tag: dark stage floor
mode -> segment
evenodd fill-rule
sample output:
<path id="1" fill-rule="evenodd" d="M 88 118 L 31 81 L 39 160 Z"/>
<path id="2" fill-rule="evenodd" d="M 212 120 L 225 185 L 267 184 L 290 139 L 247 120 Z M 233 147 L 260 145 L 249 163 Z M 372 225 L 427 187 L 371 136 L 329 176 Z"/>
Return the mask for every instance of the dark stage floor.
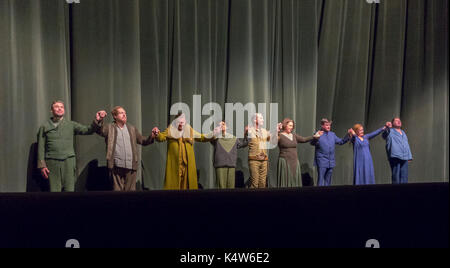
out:
<path id="1" fill-rule="evenodd" d="M 449 247 L 449 187 L 448 183 L 425 184 L 323 187 L 307 187 L 296 189 L 164 191 L 125 193 L 103 192 L 73 193 L 36 193 L 0 194 L 0 247 L 65 247 L 68 239 L 76 239 L 82 248 L 93 247 L 245 248 L 350 247 L 364 248 L 369 239 L 376 239 L 380 247 Z"/>

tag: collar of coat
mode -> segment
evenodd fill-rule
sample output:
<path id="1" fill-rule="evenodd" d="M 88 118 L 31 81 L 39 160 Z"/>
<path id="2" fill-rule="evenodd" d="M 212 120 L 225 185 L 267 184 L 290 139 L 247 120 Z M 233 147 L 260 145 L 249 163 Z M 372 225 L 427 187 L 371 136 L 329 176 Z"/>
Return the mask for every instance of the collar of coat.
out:
<path id="1" fill-rule="evenodd" d="M 168 132 L 167 137 L 170 139 L 174 139 L 178 140 L 181 139 L 186 142 L 193 144 L 194 140 L 194 132 L 193 128 L 189 125 L 185 125 L 184 129 L 181 131 L 178 130 L 175 126 L 171 125 L 170 125 L 168 129 Z"/>
<path id="2" fill-rule="evenodd" d="M 53 121 L 52 118 L 54 117 L 50 118 L 46 123 L 45 130 L 47 132 L 57 128 L 60 126 L 62 126 L 66 121 L 66 119 L 64 117 L 62 118 L 57 126 L 55 126 Z"/>
<path id="3" fill-rule="evenodd" d="M 125 123 L 122 128 L 125 128 L 125 126 L 128 130 L 130 127 L 131 126 L 127 123 Z M 114 121 L 113 124 L 114 127 L 120 128 L 118 124 Z"/>

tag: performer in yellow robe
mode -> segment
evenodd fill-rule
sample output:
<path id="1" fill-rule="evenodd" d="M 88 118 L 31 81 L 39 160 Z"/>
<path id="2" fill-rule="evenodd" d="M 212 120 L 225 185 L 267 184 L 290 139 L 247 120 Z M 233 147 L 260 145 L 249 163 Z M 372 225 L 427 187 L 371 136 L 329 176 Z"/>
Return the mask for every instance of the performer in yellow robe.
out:
<path id="1" fill-rule="evenodd" d="M 194 142 L 210 142 L 214 136 L 208 137 L 195 131 L 191 126 L 186 124 L 186 120 L 184 114 L 179 114 L 172 124 L 163 132 L 158 133 L 156 140 L 159 142 L 163 142 L 167 141 L 167 154 L 165 180 L 164 185 L 164 189 L 174 190 L 187 189 L 198 189 L 197 171 L 194 150 L 193 148 Z"/>

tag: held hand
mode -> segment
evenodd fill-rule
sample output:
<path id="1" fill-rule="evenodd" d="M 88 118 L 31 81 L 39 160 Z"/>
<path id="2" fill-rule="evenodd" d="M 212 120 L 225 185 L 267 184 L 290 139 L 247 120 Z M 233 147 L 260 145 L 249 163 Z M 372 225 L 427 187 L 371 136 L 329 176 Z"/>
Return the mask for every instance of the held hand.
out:
<path id="1" fill-rule="evenodd" d="M 98 121 L 102 121 L 107 115 L 106 111 L 102 110 L 102 111 L 97 112 L 96 116 L 96 120 Z"/>
<path id="2" fill-rule="evenodd" d="M 214 127 L 213 134 L 215 137 L 220 136 L 220 135 L 222 131 L 222 126 L 217 126 L 215 129 Z"/>
<path id="3" fill-rule="evenodd" d="M 154 127 L 152 130 L 152 137 L 155 138 L 159 135 L 160 131 L 158 127 Z"/>
<path id="4" fill-rule="evenodd" d="M 352 137 L 350 136 L 354 136 L 357 134 L 355 132 L 351 127 L 348 131 L 349 136 Z"/>
<path id="5" fill-rule="evenodd" d="M 392 128 L 392 123 L 390 122 L 386 122 L 385 126 L 389 128 Z"/>
<path id="6" fill-rule="evenodd" d="M 48 176 L 48 175 L 50 172 L 48 168 L 41 168 L 41 175 L 46 179 L 50 178 Z"/>
<path id="7" fill-rule="evenodd" d="M 283 124 L 282 123 L 278 123 L 277 126 L 277 131 L 278 133 L 282 130 L 283 126 Z"/>
<path id="8" fill-rule="evenodd" d="M 317 131 L 314 135 L 313 137 L 316 139 L 318 139 L 322 136 L 324 132 L 322 131 Z"/>

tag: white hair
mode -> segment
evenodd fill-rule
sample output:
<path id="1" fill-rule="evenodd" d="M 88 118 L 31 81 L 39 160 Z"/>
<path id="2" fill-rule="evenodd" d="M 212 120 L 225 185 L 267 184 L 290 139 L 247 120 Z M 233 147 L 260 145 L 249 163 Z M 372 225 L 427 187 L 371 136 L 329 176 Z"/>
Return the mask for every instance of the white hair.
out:
<path id="1" fill-rule="evenodd" d="M 260 113 L 255 113 L 251 118 L 252 122 L 254 122 L 257 118 L 258 117 L 264 118 L 262 117 L 264 116 Z"/>

